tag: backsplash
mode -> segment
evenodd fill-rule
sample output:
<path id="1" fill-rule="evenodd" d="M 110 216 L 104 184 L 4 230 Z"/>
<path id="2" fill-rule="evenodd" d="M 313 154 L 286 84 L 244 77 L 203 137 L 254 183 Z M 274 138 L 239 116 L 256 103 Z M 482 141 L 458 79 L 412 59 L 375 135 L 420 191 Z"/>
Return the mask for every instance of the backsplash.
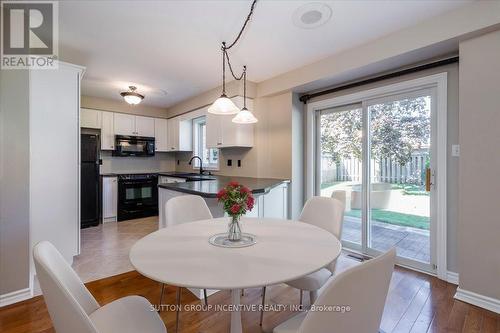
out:
<path id="1" fill-rule="evenodd" d="M 218 175 L 248 177 L 259 177 L 258 170 L 256 164 L 257 159 L 255 149 L 243 148 L 227 148 L 219 150 L 219 156 L 220 160 L 219 165 L 219 170 L 209 170 L 214 174 Z M 175 170 L 179 172 L 199 172 L 187 163 L 193 155 L 192 152 L 178 152 L 176 155 L 175 165 Z M 232 165 L 228 167 L 227 162 L 230 158 L 232 162 Z M 241 168 L 237 164 L 238 160 L 241 160 Z M 179 164 L 176 163 L 178 159 Z"/>
<path id="2" fill-rule="evenodd" d="M 101 155 L 102 163 L 100 171 L 101 174 L 108 173 L 138 173 L 142 172 L 147 173 L 152 172 L 171 171 L 175 171 L 175 155 L 170 153 L 157 153 L 152 157 L 113 157 L 111 151 L 101 151 Z"/>

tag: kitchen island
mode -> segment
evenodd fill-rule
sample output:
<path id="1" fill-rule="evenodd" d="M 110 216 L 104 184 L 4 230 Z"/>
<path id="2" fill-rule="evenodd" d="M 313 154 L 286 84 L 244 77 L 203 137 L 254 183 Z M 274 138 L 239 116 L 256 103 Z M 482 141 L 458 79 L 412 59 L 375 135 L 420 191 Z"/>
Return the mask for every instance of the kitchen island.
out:
<path id="1" fill-rule="evenodd" d="M 166 220 L 164 212 L 166 203 L 170 198 L 181 195 L 187 195 L 191 194 L 198 195 L 204 198 L 211 212 L 214 217 L 223 217 L 224 213 L 221 206 L 217 202 L 216 195 L 218 191 L 232 181 L 235 181 L 249 188 L 255 196 L 256 202 L 254 209 L 245 215 L 249 217 L 258 217 L 277 218 L 288 219 L 288 188 L 289 180 L 264 178 L 238 177 L 177 173 L 173 173 L 159 173 L 159 194 L 158 198 L 159 202 L 159 213 L 160 225 L 164 227 L 172 224 Z"/>

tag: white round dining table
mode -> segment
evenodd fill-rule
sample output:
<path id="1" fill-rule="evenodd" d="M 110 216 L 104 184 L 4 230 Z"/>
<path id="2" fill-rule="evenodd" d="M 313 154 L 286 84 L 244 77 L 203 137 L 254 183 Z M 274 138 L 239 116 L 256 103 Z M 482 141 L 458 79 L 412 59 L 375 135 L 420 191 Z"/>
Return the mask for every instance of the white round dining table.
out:
<path id="1" fill-rule="evenodd" d="M 146 236 L 135 243 L 129 254 L 131 263 L 138 272 L 147 277 L 159 282 L 180 287 L 207 289 L 231 290 L 232 299 L 231 316 L 231 333 L 242 333 L 240 302 L 241 289 L 266 286 L 286 282 L 314 272 L 328 265 L 338 257 L 341 251 L 341 243 L 336 237 L 327 231 L 315 226 L 297 221 L 265 218 L 241 218 L 242 232 L 256 235 L 257 243 L 251 246 L 240 248 L 226 248 L 215 246 L 209 243 L 209 238 L 214 234 L 227 232 L 229 218 L 218 218 L 181 224 L 161 229 Z"/>

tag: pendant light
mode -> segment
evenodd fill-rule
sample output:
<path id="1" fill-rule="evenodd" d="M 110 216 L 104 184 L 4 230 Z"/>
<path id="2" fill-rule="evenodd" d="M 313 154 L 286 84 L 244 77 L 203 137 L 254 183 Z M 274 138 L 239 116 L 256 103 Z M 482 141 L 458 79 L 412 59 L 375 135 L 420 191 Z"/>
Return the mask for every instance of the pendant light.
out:
<path id="1" fill-rule="evenodd" d="M 233 43 L 231 43 L 228 47 L 224 41 L 221 46 L 223 63 L 222 72 L 223 81 L 222 84 L 222 94 L 208 109 L 209 113 L 224 115 L 237 114 L 232 120 L 232 122 L 240 124 L 250 124 L 258 121 L 256 117 L 246 108 L 246 66 L 243 67 L 243 73 L 239 76 L 235 75 L 230 62 L 229 56 L 227 51 L 237 43 L 241 36 L 252 15 L 257 0 L 253 0 L 250 11 L 239 33 Z M 231 74 L 235 80 L 239 81 L 243 79 L 244 87 L 244 105 L 241 110 L 227 97 L 225 89 L 225 69 L 226 59 Z"/>
<path id="2" fill-rule="evenodd" d="M 135 105 L 139 104 L 144 98 L 144 95 L 140 94 L 136 92 L 137 88 L 134 86 L 129 86 L 129 91 L 121 92 L 120 94 L 128 104 Z"/>
<path id="3" fill-rule="evenodd" d="M 238 113 L 239 111 L 238 107 L 227 97 L 225 89 L 225 61 L 226 57 L 225 48 L 225 42 L 223 42 L 222 49 L 223 65 L 222 63 L 223 68 L 222 83 L 222 93 L 220 97 L 208 108 L 208 112 L 213 114 L 220 115 L 229 115 Z"/>

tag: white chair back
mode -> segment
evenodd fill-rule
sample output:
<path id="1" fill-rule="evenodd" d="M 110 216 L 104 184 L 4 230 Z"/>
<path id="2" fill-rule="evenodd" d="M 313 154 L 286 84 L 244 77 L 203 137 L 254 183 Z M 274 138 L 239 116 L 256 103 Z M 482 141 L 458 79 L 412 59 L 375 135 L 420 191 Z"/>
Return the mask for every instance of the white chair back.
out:
<path id="1" fill-rule="evenodd" d="M 184 223 L 213 218 L 211 213 L 205 201 L 201 196 L 193 195 L 184 195 L 180 196 L 174 197 L 167 201 L 165 206 L 166 226 L 170 226 Z"/>
<path id="2" fill-rule="evenodd" d="M 309 199 L 304 206 L 301 214 L 299 220 L 303 222 L 311 224 L 327 230 L 339 239 L 340 239 L 344 214 L 344 204 L 339 200 L 332 198 L 315 196 Z"/>
<path id="3" fill-rule="evenodd" d="M 43 241 L 34 246 L 33 254 L 37 275 L 49 313 L 54 325 L 56 331 L 62 333 L 96 333 L 97 331 L 95 327 L 90 320 L 89 315 L 99 308 L 99 304 L 87 289 L 71 267 L 53 245 L 49 242 Z"/>
<path id="4" fill-rule="evenodd" d="M 315 307 L 336 306 L 350 306 L 350 312 L 320 311 L 310 311 L 306 316 L 300 327 L 299 333 L 318 333 L 334 331 L 340 333 L 375 333 L 379 331 L 382 316 L 395 261 L 396 252 L 394 248 L 386 253 L 343 272 L 331 280 L 314 304 Z"/>

